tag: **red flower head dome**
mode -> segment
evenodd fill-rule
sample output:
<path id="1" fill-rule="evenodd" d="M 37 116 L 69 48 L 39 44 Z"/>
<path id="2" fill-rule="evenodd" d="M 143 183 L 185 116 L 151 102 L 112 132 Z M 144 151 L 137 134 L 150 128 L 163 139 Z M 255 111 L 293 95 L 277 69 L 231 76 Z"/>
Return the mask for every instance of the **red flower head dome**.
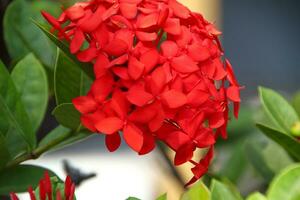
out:
<path id="1" fill-rule="evenodd" d="M 235 117 L 238 113 L 240 98 L 239 92 L 240 88 L 236 80 L 230 63 L 223 58 L 223 51 L 218 38 L 221 33 L 200 14 L 193 12 L 175 0 L 94 0 L 78 3 L 64 10 L 58 20 L 43 11 L 43 14 L 60 38 L 70 42 L 70 51 L 82 62 L 90 62 L 94 64 L 95 80 L 86 96 L 81 96 L 74 99 L 73 104 L 81 114 L 81 121 L 84 126 L 91 131 L 106 135 L 106 147 L 111 151 L 115 151 L 120 145 L 122 135 L 127 144 L 135 151 L 142 155 L 154 150 L 156 140 L 162 141 L 176 152 L 175 165 L 191 162 L 195 165 L 192 169 L 194 176 L 189 184 L 200 178 L 207 170 L 213 155 L 213 148 L 218 136 L 226 137 L 226 128 L 228 120 L 229 104 L 233 101 Z M 207 150 L 207 154 L 199 161 L 192 160 L 194 151 L 198 148 Z"/>

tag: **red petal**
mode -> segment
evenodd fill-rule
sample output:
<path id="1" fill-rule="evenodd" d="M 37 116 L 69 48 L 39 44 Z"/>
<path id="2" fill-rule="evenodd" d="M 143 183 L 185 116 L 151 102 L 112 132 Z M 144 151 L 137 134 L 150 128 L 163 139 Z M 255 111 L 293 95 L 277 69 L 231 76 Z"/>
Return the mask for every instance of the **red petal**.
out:
<path id="1" fill-rule="evenodd" d="M 19 200 L 15 193 L 10 193 L 10 196 L 11 200 Z"/>
<path id="2" fill-rule="evenodd" d="M 220 59 L 214 59 L 213 64 L 214 64 L 216 69 L 214 75 L 214 79 L 217 80 L 221 80 L 225 77 L 226 77 L 227 74 L 223 66 L 223 64 Z"/>
<path id="3" fill-rule="evenodd" d="M 201 62 L 206 60 L 211 57 L 209 49 L 196 42 L 192 43 L 194 44 L 189 45 L 188 50 L 188 56 L 192 58 L 194 60 L 198 62 Z"/>
<path id="4" fill-rule="evenodd" d="M 206 92 L 199 90 L 195 89 L 191 91 L 187 96 L 187 103 L 192 106 L 197 107 L 201 105 L 202 104 L 207 101 L 210 95 Z"/>
<path id="5" fill-rule="evenodd" d="M 102 18 L 103 21 L 107 20 L 109 18 L 114 15 L 118 13 L 119 8 L 119 4 L 117 3 L 113 5 L 108 9 L 107 8 L 106 12 L 103 13 Z"/>
<path id="6" fill-rule="evenodd" d="M 116 133 L 111 135 L 106 135 L 105 139 L 105 143 L 107 148 L 110 152 L 114 152 L 115 151 L 120 147 L 121 143 L 121 138 L 119 134 L 120 133 Z"/>
<path id="7" fill-rule="evenodd" d="M 104 6 L 98 6 L 97 10 L 89 17 L 82 21 L 81 22 L 79 25 L 80 29 L 84 32 L 91 32 L 95 30 L 101 23 L 102 22 L 101 18 L 106 9 Z"/>
<path id="8" fill-rule="evenodd" d="M 180 35 L 181 33 L 181 31 L 180 20 L 175 18 L 170 18 L 165 22 L 164 29 L 165 31 L 173 35 Z"/>
<path id="9" fill-rule="evenodd" d="M 224 117 L 224 113 L 220 112 L 215 114 L 211 116 L 210 116 L 209 120 L 209 124 L 210 128 L 218 128 L 222 126 L 223 124 L 224 126 L 225 121 Z"/>
<path id="10" fill-rule="evenodd" d="M 119 65 L 123 64 L 128 61 L 128 54 L 125 54 L 111 61 L 109 65 L 108 64 L 107 68 L 113 67 L 111 66 Z"/>
<path id="11" fill-rule="evenodd" d="M 174 150 L 176 151 L 177 150 L 183 145 L 190 141 L 191 140 L 189 136 L 188 136 L 184 133 L 180 131 L 174 131 L 176 132 L 169 133 L 167 137 L 165 138 L 165 142 Z"/>
<path id="12" fill-rule="evenodd" d="M 137 60 L 135 57 L 131 56 L 129 59 L 128 69 L 128 73 L 132 79 L 136 80 L 140 78 L 142 75 L 144 71 L 145 66 L 144 65 L 144 64 Z"/>
<path id="13" fill-rule="evenodd" d="M 96 101 L 100 103 L 104 103 L 103 102 L 109 95 L 112 91 L 113 87 L 113 80 L 111 76 L 110 75 L 108 76 L 104 76 L 99 79 L 96 79 L 92 85 L 91 88 L 91 92 L 93 95 Z"/>
<path id="14" fill-rule="evenodd" d="M 138 16 L 138 19 L 136 23 L 136 26 L 141 29 L 147 28 L 157 25 L 158 19 L 158 14 L 156 13 L 154 13 L 152 14 L 147 15 L 143 16 L 141 14 L 139 18 Z"/>
<path id="15" fill-rule="evenodd" d="M 149 122 L 148 126 L 150 130 L 150 131 L 155 132 L 159 130 L 161 128 L 166 117 L 164 112 L 161 106 L 158 106 L 157 110 L 156 108 L 157 113 L 155 117 Z"/>
<path id="16" fill-rule="evenodd" d="M 74 106 L 81 114 L 85 114 L 96 111 L 97 107 L 97 104 L 93 98 L 89 96 L 81 96 L 73 99 L 72 102 Z"/>
<path id="17" fill-rule="evenodd" d="M 97 111 L 91 114 L 86 114 L 81 116 L 80 118 L 81 122 L 84 126 L 85 127 L 90 130 L 90 131 L 95 132 L 97 131 L 95 127 L 95 124 L 99 121 L 105 118 L 105 115 L 102 110 L 97 110 Z"/>
<path id="18" fill-rule="evenodd" d="M 48 173 L 47 170 L 44 174 L 44 178 L 45 190 L 46 194 L 47 192 L 48 200 L 52 200 L 52 186 L 50 178 Z"/>
<path id="19" fill-rule="evenodd" d="M 88 62 L 92 61 L 96 56 L 97 58 L 97 52 L 98 52 L 96 48 L 94 47 L 89 47 L 89 48 L 82 51 L 77 54 L 77 57 L 79 61 L 84 62 Z"/>
<path id="20" fill-rule="evenodd" d="M 185 49 L 186 45 L 187 45 L 191 42 L 192 38 L 192 34 L 188 28 L 184 26 L 181 26 L 181 34 L 177 36 L 176 37 L 176 42 L 180 47 L 184 47 Z"/>
<path id="21" fill-rule="evenodd" d="M 215 137 L 212 131 L 213 130 L 204 129 L 197 132 L 197 135 L 195 139 L 197 146 L 197 147 L 201 148 L 205 148 L 210 146 L 214 144 L 215 144 L 216 140 L 215 142 Z"/>
<path id="22" fill-rule="evenodd" d="M 178 17 L 185 19 L 189 18 L 190 17 L 190 13 L 189 9 L 184 6 L 175 0 L 171 0 L 169 4 L 171 9 L 173 10 L 174 14 Z"/>
<path id="23" fill-rule="evenodd" d="M 74 36 L 70 44 L 70 49 L 71 53 L 75 54 L 75 53 L 79 51 L 85 39 L 83 32 L 79 29 L 78 28 L 75 32 Z"/>
<path id="24" fill-rule="evenodd" d="M 239 114 L 240 104 L 239 102 L 234 102 L 234 114 L 235 118 L 238 118 Z"/>
<path id="25" fill-rule="evenodd" d="M 129 102 L 128 102 L 124 93 L 118 90 L 117 90 L 113 93 L 111 101 L 111 106 L 113 110 L 121 119 L 124 119 L 127 115 L 129 108 Z"/>
<path id="26" fill-rule="evenodd" d="M 127 94 L 127 99 L 133 104 L 141 107 L 147 104 L 152 100 L 153 100 L 153 96 L 149 93 L 145 91 L 144 90 L 144 89 L 139 86 L 134 86 L 130 88 Z"/>
<path id="27" fill-rule="evenodd" d="M 127 43 L 123 40 L 115 38 L 116 39 L 114 39 L 108 44 L 103 48 L 104 51 L 110 55 L 115 56 L 120 56 L 125 53 L 128 49 L 128 47 Z"/>
<path id="28" fill-rule="evenodd" d="M 44 11 L 41 11 L 41 12 L 43 16 L 54 28 L 59 30 L 61 29 L 60 24 L 53 16 L 48 13 Z"/>
<path id="29" fill-rule="evenodd" d="M 66 200 L 67 198 L 68 200 L 71 194 L 71 191 L 72 181 L 70 176 L 67 176 L 65 182 L 65 190 L 64 191 Z"/>
<path id="30" fill-rule="evenodd" d="M 240 96 L 240 90 L 238 86 L 231 86 L 228 88 L 227 89 L 226 93 L 228 98 L 234 102 L 239 102 L 241 101 Z"/>
<path id="31" fill-rule="evenodd" d="M 157 39 L 157 34 L 155 32 L 151 33 L 139 31 L 136 31 L 136 36 L 137 36 L 139 40 L 144 41 L 153 41 Z"/>
<path id="32" fill-rule="evenodd" d="M 139 152 L 139 155 L 144 155 L 152 151 L 155 147 L 155 140 L 153 136 L 149 133 L 144 133 L 143 144 L 142 148 Z"/>
<path id="33" fill-rule="evenodd" d="M 140 62 L 142 62 L 145 66 L 145 70 L 146 72 L 150 72 L 157 64 L 159 60 L 159 54 L 156 49 L 152 49 L 142 54 L 140 58 Z"/>
<path id="34" fill-rule="evenodd" d="M 102 77 L 105 73 L 106 75 L 107 70 L 106 68 L 110 63 L 110 62 L 106 55 L 105 55 L 101 53 L 102 54 L 99 54 L 94 65 L 94 71 L 96 79 Z"/>
<path id="35" fill-rule="evenodd" d="M 172 41 L 168 40 L 166 41 L 164 41 L 161 45 L 161 49 L 163 56 L 165 56 L 167 58 L 171 58 L 176 56 L 178 52 L 178 47 L 176 43 Z"/>
<path id="36" fill-rule="evenodd" d="M 191 73 L 199 70 L 199 68 L 196 62 L 194 62 L 191 58 L 186 55 L 182 55 L 179 57 L 177 57 L 172 60 L 171 65 L 175 70 L 181 73 Z"/>
<path id="37" fill-rule="evenodd" d="M 153 95 L 157 95 L 161 93 L 166 84 L 166 77 L 165 70 L 161 67 L 159 67 L 154 70 L 151 75 L 151 90 Z"/>
<path id="38" fill-rule="evenodd" d="M 95 126 L 99 132 L 110 135 L 111 134 L 113 134 L 120 130 L 123 126 L 123 121 L 120 119 L 116 117 L 109 117 L 99 121 Z"/>
<path id="39" fill-rule="evenodd" d="M 130 114 L 129 119 L 131 121 L 139 123 L 147 123 L 153 119 L 156 116 L 157 112 L 157 104 L 153 104 L 140 108 L 138 108 Z"/>
<path id="40" fill-rule="evenodd" d="M 105 24 L 103 22 L 96 30 L 91 33 L 94 37 L 98 43 L 99 47 L 102 48 L 109 42 L 109 32 Z"/>
<path id="41" fill-rule="evenodd" d="M 143 146 L 143 139 L 144 141 L 143 133 L 140 129 L 133 124 L 132 123 L 128 123 L 124 128 L 123 130 L 124 138 L 126 142 L 134 151 L 139 152 L 140 152 Z"/>
<path id="42" fill-rule="evenodd" d="M 62 197 L 61 192 L 60 194 L 60 190 L 57 190 L 56 193 L 56 200 L 63 200 Z"/>
<path id="43" fill-rule="evenodd" d="M 121 29 L 116 32 L 115 33 L 115 38 L 118 39 L 119 39 L 127 43 L 128 49 L 131 49 L 133 45 L 134 35 L 132 31 L 128 29 L 123 29 L 125 28 Z"/>
<path id="44" fill-rule="evenodd" d="M 166 8 L 162 9 L 159 13 L 159 14 L 158 23 L 157 21 L 158 26 L 162 26 L 165 22 L 167 19 L 169 15 L 169 8 Z"/>
<path id="45" fill-rule="evenodd" d="M 234 74 L 233 69 L 229 61 L 227 59 L 225 60 L 226 64 L 227 77 L 229 81 L 232 85 L 238 86 L 239 85 L 236 79 Z"/>
<path id="46" fill-rule="evenodd" d="M 192 159 L 195 148 L 194 144 L 192 143 L 188 143 L 182 146 L 178 149 L 177 149 L 174 161 L 174 164 L 177 166 L 185 163 Z"/>
<path id="47" fill-rule="evenodd" d="M 75 4 L 74 6 L 70 7 L 64 11 L 68 18 L 70 18 L 70 20 L 74 21 L 79 19 L 83 17 L 85 13 L 84 9 L 82 9 L 84 8 Z"/>
<path id="48" fill-rule="evenodd" d="M 120 9 L 123 16 L 129 19 L 132 19 L 136 17 L 137 13 L 137 6 L 136 4 L 126 3 L 120 3 Z"/>
<path id="49" fill-rule="evenodd" d="M 112 69 L 113 73 L 119 77 L 124 80 L 129 80 L 130 78 L 128 74 L 128 72 L 127 68 L 123 67 L 115 67 L 113 68 Z"/>
<path id="50" fill-rule="evenodd" d="M 170 108 L 177 108 L 182 106 L 186 104 L 187 103 L 187 99 L 186 95 L 173 89 L 168 91 L 167 91 L 163 93 L 161 97 L 162 97 L 163 102 Z"/>
<path id="51" fill-rule="evenodd" d="M 30 186 L 28 190 L 30 197 L 31 200 L 36 200 L 35 194 L 31 186 Z"/>
<path id="52" fill-rule="evenodd" d="M 41 200 L 46 200 L 46 197 L 45 184 L 44 180 L 40 180 L 39 185 L 39 195 Z"/>

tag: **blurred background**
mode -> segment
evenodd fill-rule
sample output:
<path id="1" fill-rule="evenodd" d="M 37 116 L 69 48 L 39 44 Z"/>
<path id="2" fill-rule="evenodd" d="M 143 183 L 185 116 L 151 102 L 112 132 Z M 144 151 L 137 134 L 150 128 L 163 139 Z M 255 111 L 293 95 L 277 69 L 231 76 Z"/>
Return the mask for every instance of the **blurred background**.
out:
<path id="1" fill-rule="evenodd" d="M 240 83 L 246 86 L 242 93 L 243 102 L 239 121 L 233 120 L 229 128 L 229 139 L 225 141 L 219 141 L 214 162 L 208 176 L 226 177 L 232 182 L 238 185 L 241 192 L 245 195 L 255 190 L 264 191 L 268 183 L 278 171 L 292 162 L 288 155 L 280 147 L 263 136 L 255 127 L 254 122 L 260 117 L 259 104 L 257 97 L 257 86 L 262 85 L 278 90 L 291 97 L 300 87 L 299 81 L 300 73 L 300 39 L 299 35 L 300 29 L 300 1 L 294 0 L 245 0 L 241 1 L 233 0 L 180 0 L 183 4 L 195 11 L 201 12 L 210 21 L 215 23 L 223 33 L 222 40 L 227 57 L 231 62 Z M 168 192 L 169 199 L 174 200 L 178 199 L 183 190 L 182 181 L 187 181 L 190 176 L 188 166 L 178 168 L 173 171 L 169 168 L 168 162 L 157 150 L 146 156 L 140 157 L 124 146 L 115 153 L 108 153 L 104 145 L 103 136 L 92 136 L 86 140 L 61 150 L 49 153 L 38 160 L 28 162 L 50 168 L 64 179 L 65 173 L 63 166 L 63 160 L 67 160 L 71 166 L 79 169 L 83 173 L 96 173 L 96 177 L 82 182 L 76 191 L 78 199 L 103 199 L 116 200 L 125 199 L 129 196 L 134 196 L 144 200 L 152 200 L 157 195 Z M 54 106 L 53 100 L 51 101 L 48 114 L 40 131 L 39 137 L 42 138 L 44 133 L 50 130 L 57 125 L 50 113 Z M 1 34 L 0 49 L 0 58 L 8 65 L 12 64 L 5 47 L 2 35 Z M 1 0 L 1 19 L 9 1 Z"/>

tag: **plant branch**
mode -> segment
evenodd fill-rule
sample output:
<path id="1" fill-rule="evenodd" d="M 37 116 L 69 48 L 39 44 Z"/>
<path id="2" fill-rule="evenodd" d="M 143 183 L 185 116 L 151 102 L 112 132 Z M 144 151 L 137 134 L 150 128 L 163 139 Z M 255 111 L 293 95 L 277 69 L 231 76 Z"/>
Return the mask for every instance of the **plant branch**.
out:
<path id="1" fill-rule="evenodd" d="M 47 144 L 43 146 L 38 147 L 34 150 L 33 151 L 22 155 L 13 160 L 6 165 L 6 169 L 7 168 L 13 167 L 23 162 L 28 160 L 35 159 L 39 158 L 42 154 L 48 151 L 70 137 L 70 136 L 74 134 L 74 132 L 72 131 L 70 131 L 60 137 L 53 140 Z"/>

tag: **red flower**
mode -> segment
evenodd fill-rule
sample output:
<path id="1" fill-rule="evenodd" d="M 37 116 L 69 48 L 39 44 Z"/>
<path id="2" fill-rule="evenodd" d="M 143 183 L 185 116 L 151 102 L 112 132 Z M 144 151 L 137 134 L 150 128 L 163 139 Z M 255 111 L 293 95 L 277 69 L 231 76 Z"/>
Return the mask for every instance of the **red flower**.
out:
<path id="1" fill-rule="evenodd" d="M 37 197 L 35 193 L 32 188 L 33 187 L 29 187 L 28 191 L 31 200 L 37 200 L 35 199 L 46 200 L 52 200 L 52 196 L 53 197 L 55 197 L 53 200 L 74 200 L 75 186 L 74 182 L 73 184 L 69 176 L 67 176 L 64 186 L 64 192 L 62 195 L 60 188 L 59 188 L 55 191 L 52 190 L 57 188 L 53 188 L 51 180 L 48 174 L 48 172 L 45 172 L 43 179 L 41 179 L 38 186 L 39 192 L 39 193 Z M 18 200 L 18 196 L 14 193 L 10 193 L 11 200 Z"/>
<path id="2" fill-rule="evenodd" d="M 196 166 L 192 169 L 194 176 L 189 183 L 196 181 L 206 172 L 213 155 L 213 147 L 218 136 L 227 137 L 226 130 L 229 117 L 229 104 L 234 103 L 234 115 L 238 116 L 240 97 L 240 87 L 235 77 L 231 66 L 228 60 L 223 61 L 223 51 L 218 37 L 221 33 L 210 23 L 205 20 L 202 15 L 193 12 L 175 0 L 93 0 L 83 3 L 78 3 L 63 11 L 58 20 L 43 11 L 43 14 L 61 39 L 70 42 L 70 52 L 76 55 L 81 62 L 93 62 L 96 79 L 87 95 L 75 98 L 73 104 L 81 114 L 82 124 L 90 131 L 105 135 L 107 148 L 111 151 L 115 151 L 120 146 L 122 134 L 127 143 L 132 149 L 140 154 L 146 154 L 154 148 L 156 140 L 161 140 L 176 152 L 174 164 L 178 165 L 189 162 Z M 193 159 L 194 150 L 199 149 L 208 149 L 207 155 L 197 163 Z"/>

